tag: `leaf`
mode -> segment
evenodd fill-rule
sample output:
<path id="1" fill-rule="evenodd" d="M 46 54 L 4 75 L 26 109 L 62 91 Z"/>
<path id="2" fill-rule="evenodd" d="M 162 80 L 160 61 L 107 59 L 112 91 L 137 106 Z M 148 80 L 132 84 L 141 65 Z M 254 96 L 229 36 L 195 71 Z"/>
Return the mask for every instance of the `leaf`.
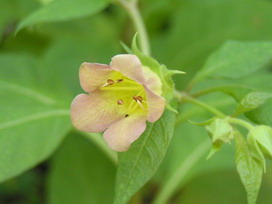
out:
<path id="1" fill-rule="evenodd" d="M 155 123 L 149 123 L 147 128 L 145 132 L 138 141 L 133 144 L 128 151 L 123 153 L 119 153 L 119 163 L 117 172 L 116 189 L 115 204 L 123 204 L 127 203 L 132 196 L 153 176 L 161 163 L 163 159 L 171 139 L 173 132 L 175 121 L 175 113 L 166 110 L 160 120 Z"/>
<path id="2" fill-rule="evenodd" d="M 224 44 L 221 48 L 209 57 L 203 68 L 197 75 L 197 81 L 206 77 L 221 78 L 239 78 L 253 73 L 260 69 L 266 67 L 271 62 L 272 58 L 272 42 L 247 42 L 229 41 Z"/>
<path id="3" fill-rule="evenodd" d="M 228 40 L 272 40 L 272 33 L 271 24 L 272 14 L 271 10 L 272 6 L 271 2 L 255 0 L 226 0 L 222 1 L 208 0 L 203 1 L 199 0 L 184 0 L 184 2 L 176 1 L 169 1 L 159 8 L 164 12 L 172 7 L 164 21 L 155 23 L 160 23 L 160 30 L 153 34 L 156 37 L 152 39 L 153 51 L 153 55 L 157 57 L 160 61 L 170 67 L 188 72 L 188 76 L 181 80 L 176 80 L 176 85 L 182 89 L 194 74 L 203 64 L 209 55 L 225 42 Z M 150 9 L 146 8 L 145 16 L 148 24 L 153 24 L 154 20 L 159 13 L 154 8 L 158 6 L 158 1 L 153 1 L 153 5 L 149 5 Z"/>
<path id="4" fill-rule="evenodd" d="M 109 204 L 113 202 L 115 177 L 116 169 L 112 162 L 95 146 L 81 136 L 73 133 L 68 136 L 60 148 L 54 156 L 51 168 L 50 169 L 48 191 L 49 189 L 49 204 L 88 204 L 92 203 L 97 204 L 102 203 Z"/>
<path id="5" fill-rule="evenodd" d="M 159 190 L 155 199 L 154 204 L 164 204 L 174 196 L 176 192 L 183 189 L 183 188 L 188 182 L 197 177 L 204 174 L 228 168 L 234 168 L 234 163 L 232 160 L 233 157 L 232 152 L 232 146 L 223 146 L 220 154 L 215 155 L 212 159 L 208 160 L 205 157 L 209 150 L 210 144 L 207 133 L 203 127 L 198 127 L 187 122 L 187 119 L 191 119 L 199 121 L 204 121 L 211 117 L 205 110 L 190 104 L 185 104 L 182 108 L 180 117 L 183 120 L 177 120 L 174 135 L 165 159 L 158 172 L 155 178 L 157 183 L 161 183 L 161 189 Z M 232 108 L 233 100 L 229 100 L 229 98 L 221 94 L 218 94 L 204 99 L 206 103 L 224 110 L 224 111 L 228 111 L 228 109 Z M 184 121 L 184 123 L 180 122 Z"/>
<path id="6" fill-rule="evenodd" d="M 253 111 L 246 113 L 246 116 L 252 120 L 254 122 L 259 124 L 263 124 L 267 125 L 272 126 L 272 99 L 268 99 L 266 103 L 261 106 Z"/>
<path id="7" fill-rule="evenodd" d="M 109 0 L 54 0 L 47 4 L 42 7 L 24 19 L 18 26 L 16 30 L 16 32 L 17 32 L 26 27 L 34 24 L 46 22 L 53 22 L 64 21 L 83 17 L 94 14 L 98 12 L 107 6 Z"/>
<path id="8" fill-rule="evenodd" d="M 16 176 L 40 162 L 49 156 L 58 146 L 67 132 L 71 129 L 69 111 L 66 107 L 59 105 L 59 101 L 55 98 L 47 94 L 45 90 L 37 85 L 35 73 L 33 68 L 35 68 L 35 62 L 33 58 L 20 55 L 0 55 L 0 63 L 2 66 L 0 70 L 0 111 L 1 115 L 0 120 L 0 183 L 14 176 Z"/>
<path id="9" fill-rule="evenodd" d="M 235 136 L 236 142 L 236 158 L 237 170 L 239 174 L 243 184 L 244 185 L 247 192 L 248 203 L 251 204 L 255 204 L 257 199 L 258 194 L 261 183 L 263 170 L 263 166 L 251 156 L 251 154 L 245 139 L 238 132 Z"/>

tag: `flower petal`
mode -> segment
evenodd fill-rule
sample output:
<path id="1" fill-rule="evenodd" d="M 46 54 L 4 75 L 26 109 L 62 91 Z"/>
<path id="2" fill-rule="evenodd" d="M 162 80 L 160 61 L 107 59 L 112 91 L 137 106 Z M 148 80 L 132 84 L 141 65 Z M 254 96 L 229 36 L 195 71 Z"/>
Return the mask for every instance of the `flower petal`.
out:
<path id="1" fill-rule="evenodd" d="M 91 92 L 95 90 L 102 85 L 107 81 L 114 70 L 112 70 L 110 66 L 104 64 L 90 63 L 85 62 L 81 64 L 79 73 L 80 79 L 80 83 L 83 90 L 87 92 Z"/>
<path id="2" fill-rule="evenodd" d="M 107 92 L 96 91 L 90 95 L 82 94 L 78 95 L 73 101 L 71 107 L 71 117 L 73 125 L 78 129 L 83 131 L 92 132 L 101 132 L 110 126 L 110 124 L 120 119 L 125 116 L 126 112 L 124 108 L 120 106 L 116 103 L 115 99 L 112 99 L 112 95 Z"/>
<path id="3" fill-rule="evenodd" d="M 144 86 L 146 93 L 148 107 L 148 111 L 147 120 L 150 122 L 154 122 L 160 118 L 164 111 L 165 105 L 165 99 L 155 93 L 146 86 L 144 84 Z"/>
<path id="4" fill-rule="evenodd" d="M 134 141 L 138 139 L 141 134 L 143 133 L 146 128 L 146 117 L 144 116 L 131 115 L 131 116 L 126 117 L 112 124 L 104 133 L 104 140 L 106 141 L 110 148 L 116 151 L 121 152 L 126 151 Z"/>
<path id="5" fill-rule="evenodd" d="M 145 84 L 146 80 L 144 76 L 144 71 L 143 73 L 142 65 L 140 61 L 137 56 L 130 54 L 120 54 L 122 55 L 117 55 L 113 57 L 111 62 L 110 65 L 113 69 L 119 71 L 124 75 L 127 77 L 136 81 L 140 84 Z"/>
<path id="6" fill-rule="evenodd" d="M 154 92 L 159 95 L 161 95 L 162 91 L 162 85 L 161 80 L 158 75 L 154 72 L 150 70 L 150 68 L 143 66 L 144 75 L 146 79 L 146 81 L 145 85 Z"/>

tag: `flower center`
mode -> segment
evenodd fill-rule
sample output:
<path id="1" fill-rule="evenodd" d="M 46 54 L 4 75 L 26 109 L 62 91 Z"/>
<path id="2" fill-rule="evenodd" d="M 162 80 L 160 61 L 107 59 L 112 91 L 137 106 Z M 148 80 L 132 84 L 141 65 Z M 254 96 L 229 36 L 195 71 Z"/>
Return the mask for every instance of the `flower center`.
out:
<path id="1" fill-rule="evenodd" d="M 143 86 L 138 83 L 135 81 L 128 78 L 124 76 L 120 73 L 117 74 L 117 76 L 113 76 L 105 81 L 105 82 L 100 88 L 101 91 L 107 91 L 111 92 L 111 97 L 112 97 L 115 104 L 119 108 L 123 108 L 124 110 L 124 117 L 128 117 L 133 114 L 139 115 L 143 114 L 146 115 L 148 110 L 145 91 Z"/>

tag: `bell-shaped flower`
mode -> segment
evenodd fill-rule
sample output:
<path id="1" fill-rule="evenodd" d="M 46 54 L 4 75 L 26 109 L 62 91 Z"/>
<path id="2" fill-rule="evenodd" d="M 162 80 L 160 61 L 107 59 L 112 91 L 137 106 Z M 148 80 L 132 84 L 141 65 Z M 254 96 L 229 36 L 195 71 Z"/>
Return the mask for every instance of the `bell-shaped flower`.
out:
<path id="1" fill-rule="evenodd" d="M 129 147 L 146 129 L 146 121 L 154 122 L 160 118 L 165 108 L 165 100 L 161 95 L 161 81 L 159 77 L 147 67 L 143 66 L 141 62 L 136 55 L 126 54 L 113 56 L 110 65 L 91 63 L 82 63 L 79 74 L 81 86 L 87 94 L 81 94 L 75 97 L 71 106 L 71 116 L 73 124 L 77 129 L 88 132 L 104 132 L 104 139 L 111 148 L 116 151 L 126 151 Z"/>

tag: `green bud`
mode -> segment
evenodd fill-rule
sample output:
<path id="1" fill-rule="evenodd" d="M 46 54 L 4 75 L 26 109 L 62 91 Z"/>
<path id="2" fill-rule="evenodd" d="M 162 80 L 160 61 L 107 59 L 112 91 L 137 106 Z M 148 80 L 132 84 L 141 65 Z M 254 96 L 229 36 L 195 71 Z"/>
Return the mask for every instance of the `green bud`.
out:
<path id="1" fill-rule="evenodd" d="M 206 126 L 207 131 L 210 133 L 211 139 L 212 139 L 213 143 L 218 142 L 226 143 L 229 142 L 233 139 L 233 129 L 232 127 L 226 119 L 221 119 L 217 118 L 219 119 L 215 119 L 210 125 Z"/>
<path id="2" fill-rule="evenodd" d="M 213 143 L 211 150 L 207 158 L 207 159 L 209 158 L 215 153 L 220 150 L 221 147 L 223 143 L 227 143 L 231 141 L 233 139 L 234 135 L 233 136 L 234 131 L 232 127 L 228 122 L 227 119 L 222 119 L 216 118 L 218 119 L 213 119 L 208 126 L 206 126 L 207 131 L 208 131 Z"/>
<path id="3" fill-rule="evenodd" d="M 260 148 L 260 149 L 266 158 L 271 159 L 272 159 L 272 128 L 268 126 L 264 125 L 260 125 L 255 127 L 249 132 L 248 139 L 249 137 L 249 140 L 257 141 L 256 142 Z"/>
<path id="4" fill-rule="evenodd" d="M 265 103 L 266 100 L 272 97 L 272 94 L 263 92 L 252 92 L 248 94 L 241 100 L 241 101 L 237 108 L 238 111 L 236 112 L 242 113 L 250 111 L 257 108 L 264 103 Z"/>

